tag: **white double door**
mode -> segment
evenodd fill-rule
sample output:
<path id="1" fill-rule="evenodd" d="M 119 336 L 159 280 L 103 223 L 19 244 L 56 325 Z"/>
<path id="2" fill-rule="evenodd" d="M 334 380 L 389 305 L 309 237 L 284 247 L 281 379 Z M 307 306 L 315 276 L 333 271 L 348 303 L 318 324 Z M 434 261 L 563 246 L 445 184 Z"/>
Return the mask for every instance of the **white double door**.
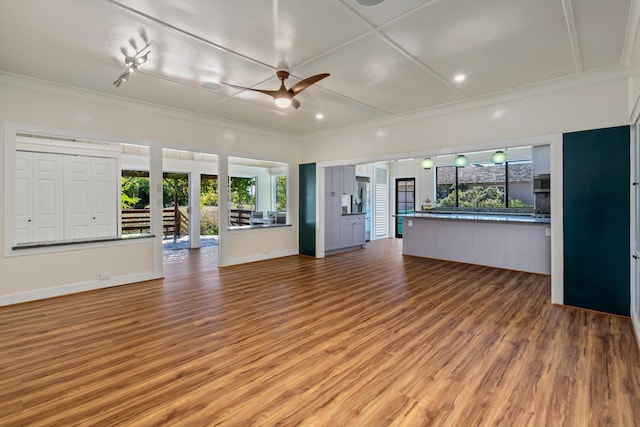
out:
<path id="1" fill-rule="evenodd" d="M 119 203 L 117 159 L 21 151 L 16 151 L 15 221 L 16 243 L 28 243 L 117 236 L 118 213 Z"/>
<path id="2" fill-rule="evenodd" d="M 64 175 L 64 193 L 65 197 L 64 216 L 64 231 L 65 239 L 77 239 L 101 237 L 112 237 L 117 235 L 117 227 L 118 207 L 117 199 L 118 195 L 117 168 L 116 159 L 112 158 L 87 157 L 83 156 L 65 156 Z"/>

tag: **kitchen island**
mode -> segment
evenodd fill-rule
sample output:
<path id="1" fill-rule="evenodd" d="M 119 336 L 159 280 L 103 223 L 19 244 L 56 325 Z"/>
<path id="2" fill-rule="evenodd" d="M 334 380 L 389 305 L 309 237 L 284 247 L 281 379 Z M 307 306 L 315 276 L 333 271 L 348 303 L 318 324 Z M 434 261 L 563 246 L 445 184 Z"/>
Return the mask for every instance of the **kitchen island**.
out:
<path id="1" fill-rule="evenodd" d="M 466 212 L 462 213 L 436 213 L 418 212 L 404 215 L 403 240 L 403 254 L 431 258 L 544 274 L 551 274 L 551 255 L 550 218 L 539 218 L 529 215 L 516 215 Z"/>

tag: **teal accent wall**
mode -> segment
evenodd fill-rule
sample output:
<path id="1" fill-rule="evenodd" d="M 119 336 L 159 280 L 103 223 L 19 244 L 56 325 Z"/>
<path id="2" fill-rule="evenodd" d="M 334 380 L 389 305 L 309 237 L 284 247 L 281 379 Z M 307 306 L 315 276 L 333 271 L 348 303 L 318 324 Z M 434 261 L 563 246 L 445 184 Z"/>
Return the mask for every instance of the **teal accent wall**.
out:
<path id="1" fill-rule="evenodd" d="M 315 257 L 316 235 L 316 163 L 299 164 L 299 253 Z"/>
<path id="2" fill-rule="evenodd" d="M 630 126 L 615 127 L 563 134 L 563 168 L 564 286 L 564 304 L 628 316 L 630 307 Z"/>

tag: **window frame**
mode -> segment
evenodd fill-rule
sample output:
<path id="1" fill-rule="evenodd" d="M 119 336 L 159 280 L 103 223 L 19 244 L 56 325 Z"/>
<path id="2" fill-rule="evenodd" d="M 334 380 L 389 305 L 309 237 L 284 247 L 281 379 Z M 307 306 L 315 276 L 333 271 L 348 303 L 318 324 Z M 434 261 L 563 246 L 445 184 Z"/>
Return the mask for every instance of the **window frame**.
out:
<path id="1" fill-rule="evenodd" d="M 532 162 L 532 159 L 524 159 L 520 160 L 508 161 L 501 165 L 497 165 L 490 162 L 474 162 L 483 165 L 504 166 L 504 182 L 497 186 L 504 188 L 504 207 L 495 208 L 475 207 L 473 208 L 490 209 L 534 209 L 534 206 L 524 208 L 522 207 L 513 207 L 509 206 L 510 201 L 509 188 L 510 190 L 509 180 L 509 163 Z M 446 206 L 452 209 L 469 208 L 464 206 L 460 206 L 459 193 L 460 183 L 459 170 L 465 168 L 452 165 L 439 165 L 434 168 L 434 183 L 436 204 L 440 203 L 438 188 L 438 168 L 455 168 L 454 181 L 455 206 Z M 533 170 L 531 176 L 533 180 Z"/>

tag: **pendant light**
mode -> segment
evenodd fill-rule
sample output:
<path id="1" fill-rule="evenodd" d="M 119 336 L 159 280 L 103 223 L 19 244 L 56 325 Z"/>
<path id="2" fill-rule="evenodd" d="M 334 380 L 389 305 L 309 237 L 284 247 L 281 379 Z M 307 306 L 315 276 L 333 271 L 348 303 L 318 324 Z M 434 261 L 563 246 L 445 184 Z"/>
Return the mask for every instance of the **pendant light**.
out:
<path id="1" fill-rule="evenodd" d="M 463 155 L 457 155 L 455 159 L 454 160 L 454 165 L 457 167 L 463 167 L 467 165 L 468 161 L 468 159 Z"/>
<path id="2" fill-rule="evenodd" d="M 500 151 L 496 151 L 492 156 L 491 159 L 494 164 L 499 165 L 505 163 L 507 159 L 507 155 L 502 151 L 498 150 Z"/>
<path id="3" fill-rule="evenodd" d="M 420 163 L 422 168 L 427 170 L 433 168 L 434 166 L 434 160 L 430 158 L 424 158 Z"/>

